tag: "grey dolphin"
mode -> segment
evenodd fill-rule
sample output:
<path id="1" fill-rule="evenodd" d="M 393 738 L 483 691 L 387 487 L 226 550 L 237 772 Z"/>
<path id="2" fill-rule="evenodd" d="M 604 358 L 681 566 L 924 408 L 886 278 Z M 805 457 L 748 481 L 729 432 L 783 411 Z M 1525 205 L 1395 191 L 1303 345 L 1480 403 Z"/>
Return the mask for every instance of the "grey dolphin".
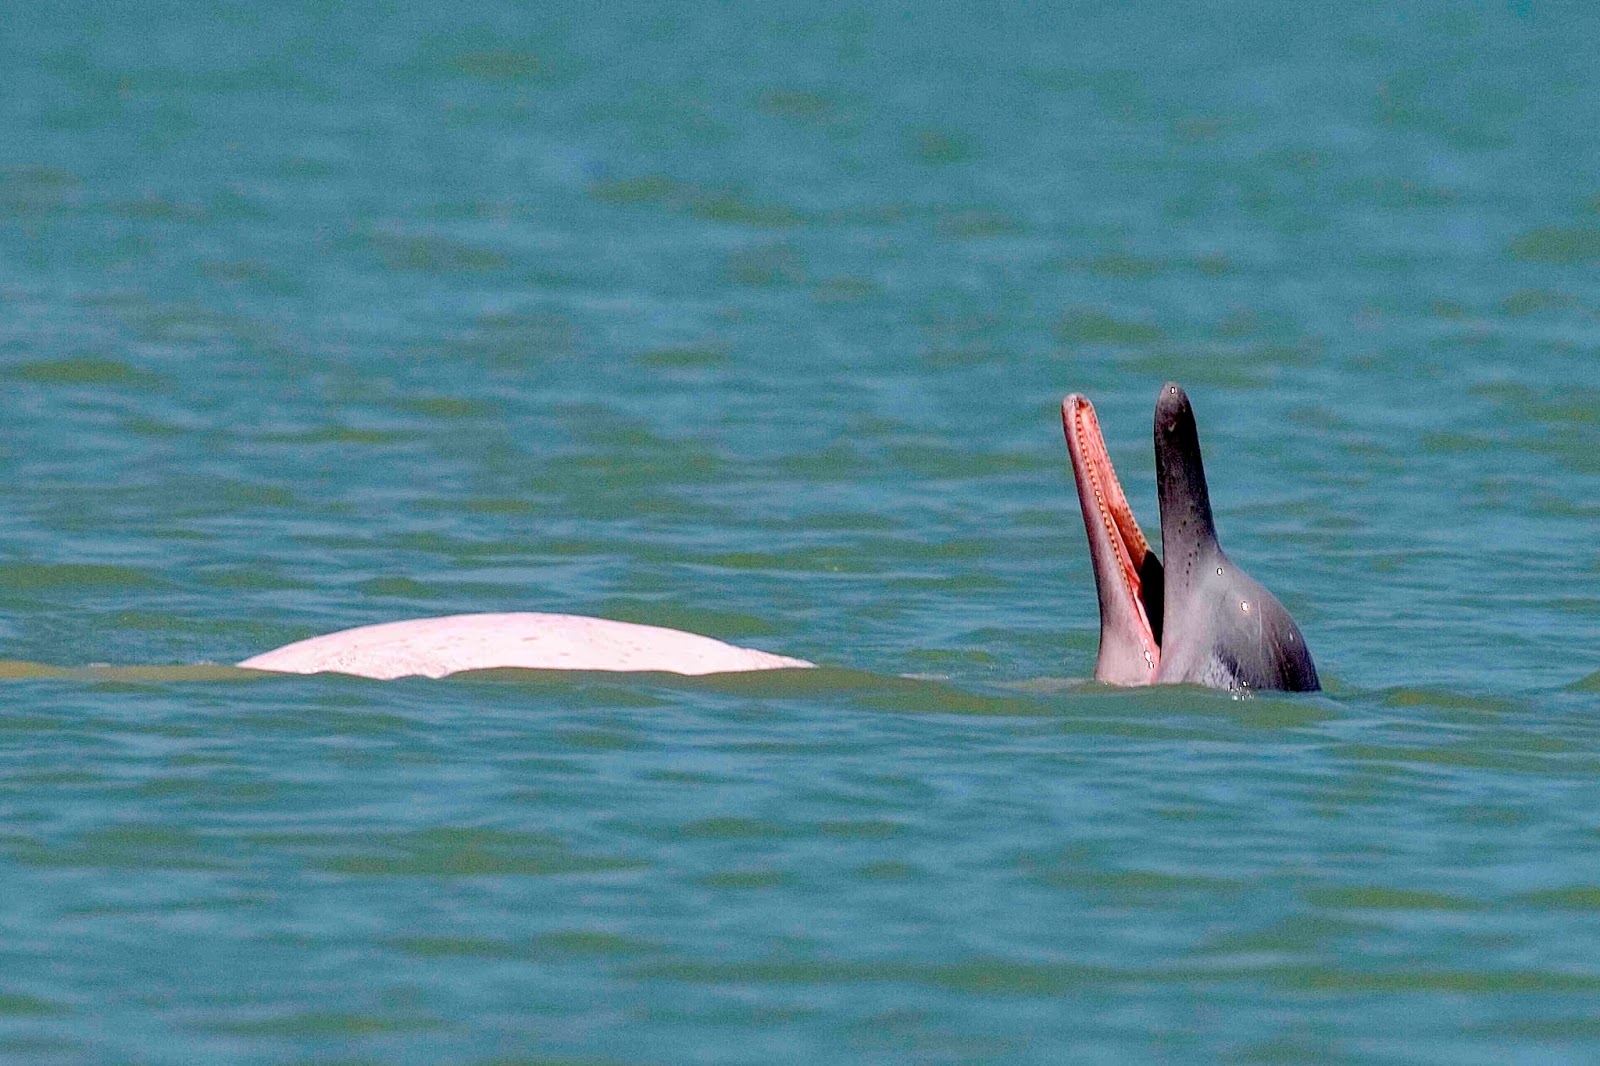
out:
<path id="1" fill-rule="evenodd" d="M 1150 548 L 1131 511 L 1111 463 L 1091 403 L 1078 393 L 1063 401 L 1063 422 L 1087 533 L 1100 604 L 1101 640 L 1094 678 L 1112 684 L 1196 683 L 1219 689 L 1313 691 L 1321 685 L 1303 636 L 1281 602 L 1229 559 L 1218 544 L 1192 406 L 1181 386 L 1164 384 L 1155 407 L 1155 447 L 1164 567 Z"/>

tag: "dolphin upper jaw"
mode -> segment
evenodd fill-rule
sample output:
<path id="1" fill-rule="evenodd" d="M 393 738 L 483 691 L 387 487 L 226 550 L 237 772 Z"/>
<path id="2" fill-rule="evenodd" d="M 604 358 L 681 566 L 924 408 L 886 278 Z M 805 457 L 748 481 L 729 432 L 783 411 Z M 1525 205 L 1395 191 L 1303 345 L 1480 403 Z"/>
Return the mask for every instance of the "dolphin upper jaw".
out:
<path id="1" fill-rule="evenodd" d="M 1124 686 L 1155 684 L 1161 663 L 1162 568 L 1131 511 L 1109 457 L 1092 404 L 1082 395 L 1072 394 L 1062 404 L 1063 425 L 1088 538 L 1100 606 L 1101 636 L 1094 676 L 1097 681 Z"/>

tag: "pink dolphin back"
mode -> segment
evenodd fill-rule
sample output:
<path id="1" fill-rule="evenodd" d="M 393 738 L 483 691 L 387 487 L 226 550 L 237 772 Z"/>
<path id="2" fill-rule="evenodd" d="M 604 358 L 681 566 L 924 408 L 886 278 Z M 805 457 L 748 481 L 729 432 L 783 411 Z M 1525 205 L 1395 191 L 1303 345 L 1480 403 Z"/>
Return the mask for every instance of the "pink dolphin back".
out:
<path id="1" fill-rule="evenodd" d="M 263 671 L 306 674 L 332 672 L 382 679 L 421 675 L 436 678 L 460 671 L 500 668 L 593 671 L 656 671 L 689 675 L 814 666 L 811 662 L 735 646 L 704 636 L 666 628 L 580 616 L 523 612 L 463 615 L 410 620 L 365 626 L 306 639 L 244 660 L 238 666 Z"/>

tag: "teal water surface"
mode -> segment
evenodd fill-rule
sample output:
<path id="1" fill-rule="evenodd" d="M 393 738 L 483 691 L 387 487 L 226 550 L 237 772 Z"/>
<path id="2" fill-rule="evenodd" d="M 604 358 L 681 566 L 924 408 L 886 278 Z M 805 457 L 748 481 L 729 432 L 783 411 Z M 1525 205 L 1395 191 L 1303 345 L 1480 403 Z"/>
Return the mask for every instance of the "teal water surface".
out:
<path id="1" fill-rule="evenodd" d="M 1402 3 L 1333 15 L 1256 3 L 1040 10 L 1036 5 L 343 5 L 287 0 L 261 5 L 118 4 L 9 10 L 0 40 L 0 660 L 0 1058 L 33 1062 L 1580 1062 L 1600 1055 L 1600 84 L 1593 76 L 1597 17 L 1578 5 Z M 1069 390 L 1093 397 L 1131 501 L 1155 539 L 1150 410 L 1166 378 L 1194 397 L 1224 544 L 1296 614 L 1329 691 L 1241 700 L 1190 688 L 1119 692 L 1091 684 L 1097 604 L 1057 411 Z M 494 673 L 437 682 L 261 677 L 220 665 L 313 633 L 405 617 L 516 609 L 576 612 L 677 627 L 822 662 L 823 670 L 705 678 Z"/>

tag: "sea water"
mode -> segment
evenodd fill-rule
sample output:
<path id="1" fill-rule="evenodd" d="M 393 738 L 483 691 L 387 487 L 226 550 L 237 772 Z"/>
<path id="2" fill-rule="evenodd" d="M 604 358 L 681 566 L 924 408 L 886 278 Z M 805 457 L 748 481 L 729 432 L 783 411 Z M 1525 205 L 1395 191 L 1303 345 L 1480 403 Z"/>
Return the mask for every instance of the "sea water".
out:
<path id="1" fill-rule="evenodd" d="M 0 51 L 0 753 L 0 1055 L 14 1062 L 1561 1062 L 1600 1055 L 1600 102 L 1594 14 L 1575 5 L 1402 3 L 1339 13 L 1281 5 L 359 4 L 10 5 Z M 1328 691 L 1293 697 L 1093 686 L 1096 597 L 1057 410 L 1069 390 L 1092 397 L 1132 504 L 1157 544 L 1150 413 L 1164 379 L 1193 396 L 1223 544 L 1297 616 Z M 500 673 L 435 682 L 250 676 L 225 664 L 314 633 L 406 617 L 503 610 L 566 611 L 676 627 L 821 662 L 822 670 L 707 678 Z"/>

